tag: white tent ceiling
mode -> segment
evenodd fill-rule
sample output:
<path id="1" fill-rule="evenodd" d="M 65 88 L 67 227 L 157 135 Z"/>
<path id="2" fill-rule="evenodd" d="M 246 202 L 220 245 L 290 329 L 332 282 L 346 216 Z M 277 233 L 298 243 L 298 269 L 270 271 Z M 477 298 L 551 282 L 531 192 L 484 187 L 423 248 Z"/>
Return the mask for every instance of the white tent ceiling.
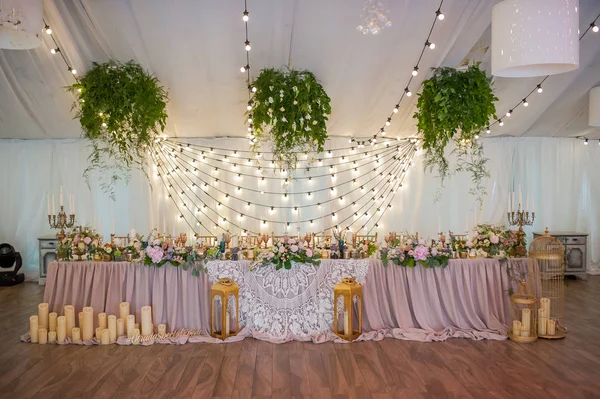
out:
<path id="1" fill-rule="evenodd" d="M 158 77 L 170 93 L 168 133 L 180 137 L 242 136 L 246 133 L 243 116 L 246 101 L 245 78 L 238 68 L 245 64 L 243 11 L 243 0 L 218 1 L 200 0 L 79 0 L 73 1 L 45 0 L 45 19 L 52 26 L 62 51 L 77 70 L 84 73 L 93 61 L 103 62 L 113 58 L 123 61 L 135 59 Z M 262 67 L 291 67 L 312 70 L 322 82 L 332 99 L 332 115 L 329 126 L 329 135 L 370 136 L 382 125 L 405 87 L 433 20 L 440 0 L 382 0 L 394 25 L 376 36 L 360 34 L 355 27 L 361 23 L 362 0 L 249 0 L 252 72 L 254 76 Z M 48 52 L 54 45 L 45 34 L 42 47 L 30 51 L 0 50 L 0 138 L 38 139 L 79 137 L 80 129 L 71 112 L 72 96 L 63 89 L 74 80 L 58 56 Z M 526 109 L 521 108 L 501 127 L 494 128 L 492 135 L 568 137 L 583 135 L 590 138 L 600 138 L 600 129 L 587 127 L 588 90 L 600 83 L 600 34 L 590 32 L 581 43 L 580 69 L 570 73 L 551 77 L 545 82 L 543 94 L 533 94 Z M 458 66 L 465 57 L 481 61 L 489 70 L 489 54 L 482 50 L 488 42 L 493 0 L 446 0 L 442 6 L 446 19 L 436 25 L 432 38 L 438 47 L 425 52 L 419 74 L 410 87 L 414 92 L 427 76 L 428 69 L 439 65 Z M 499 79 L 495 80 L 499 116 L 521 100 L 541 79 Z M 416 133 L 412 116 L 416 100 L 414 96 L 403 104 L 389 131 L 394 134 L 407 135 Z M 600 12 L 600 0 L 580 0 L 580 25 L 582 32 Z"/>

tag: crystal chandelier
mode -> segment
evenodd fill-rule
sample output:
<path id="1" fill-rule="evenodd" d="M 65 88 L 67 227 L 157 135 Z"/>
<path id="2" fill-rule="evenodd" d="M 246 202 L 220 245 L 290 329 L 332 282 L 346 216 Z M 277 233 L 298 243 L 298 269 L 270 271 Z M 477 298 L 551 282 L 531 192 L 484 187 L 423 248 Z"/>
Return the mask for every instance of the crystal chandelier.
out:
<path id="1" fill-rule="evenodd" d="M 367 35 L 368 34 L 377 35 L 386 28 L 392 27 L 392 23 L 387 16 L 389 12 L 384 6 L 382 2 L 378 0 L 365 0 L 364 6 L 361 15 L 362 23 L 357 26 L 357 30 L 363 34 Z"/>
<path id="2" fill-rule="evenodd" d="M 42 21 L 43 15 L 43 0 L 4 0 L 0 2 L 0 49 L 32 49 L 40 46 L 41 42 L 40 35 L 43 25 Z"/>

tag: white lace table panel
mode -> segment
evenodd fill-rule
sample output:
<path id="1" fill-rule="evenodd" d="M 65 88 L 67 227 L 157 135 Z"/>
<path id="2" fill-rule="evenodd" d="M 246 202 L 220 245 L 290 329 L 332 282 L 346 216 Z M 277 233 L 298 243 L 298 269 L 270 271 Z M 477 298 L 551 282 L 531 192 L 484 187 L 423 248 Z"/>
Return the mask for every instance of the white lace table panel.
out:
<path id="1" fill-rule="evenodd" d="M 331 330 L 333 323 L 333 287 L 345 277 L 352 276 L 363 285 L 369 268 L 369 259 L 353 260 L 338 260 L 326 259 L 318 266 L 307 264 L 294 264 L 291 270 L 277 269 L 272 264 L 249 271 L 250 261 L 213 261 L 206 264 L 211 284 L 223 277 L 231 277 L 240 288 L 240 325 L 275 338 L 283 338 L 291 334 L 300 337 L 307 337 Z"/>

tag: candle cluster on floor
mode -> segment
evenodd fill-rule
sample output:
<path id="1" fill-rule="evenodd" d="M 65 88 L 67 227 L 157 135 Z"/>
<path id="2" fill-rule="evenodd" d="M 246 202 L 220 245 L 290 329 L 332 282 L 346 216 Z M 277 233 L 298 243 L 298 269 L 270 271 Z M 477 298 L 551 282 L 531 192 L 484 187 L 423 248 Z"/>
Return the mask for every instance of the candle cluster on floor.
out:
<path id="1" fill-rule="evenodd" d="M 549 318 L 550 314 L 550 299 L 542 297 L 540 300 L 540 307 L 538 308 L 537 327 L 538 336 L 552 336 L 556 335 L 556 320 Z M 521 320 L 513 320 L 512 333 L 514 337 L 529 337 L 531 329 L 531 313 L 530 309 L 523 309 L 521 314 L 522 316 Z"/>
<path id="2" fill-rule="evenodd" d="M 63 308 L 63 315 L 59 316 L 57 312 L 49 312 L 49 303 L 39 303 L 38 308 L 38 314 L 30 316 L 30 326 L 29 333 L 31 343 L 45 344 L 50 343 L 64 344 L 69 342 L 78 344 L 95 339 L 99 344 L 104 345 L 117 342 L 118 337 L 124 336 L 139 342 L 141 338 L 152 336 L 156 338 L 168 337 L 166 324 L 158 324 L 157 329 L 157 334 L 155 334 L 151 306 L 142 306 L 141 311 L 141 324 L 136 322 L 135 315 L 130 314 L 130 305 L 127 301 L 119 304 L 119 317 L 102 312 L 97 314 L 97 326 L 94 330 L 94 311 L 92 307 L 85 307 L 78 314 L 78 323 L 75 322 L 75 306 L 66 304 Z"/>

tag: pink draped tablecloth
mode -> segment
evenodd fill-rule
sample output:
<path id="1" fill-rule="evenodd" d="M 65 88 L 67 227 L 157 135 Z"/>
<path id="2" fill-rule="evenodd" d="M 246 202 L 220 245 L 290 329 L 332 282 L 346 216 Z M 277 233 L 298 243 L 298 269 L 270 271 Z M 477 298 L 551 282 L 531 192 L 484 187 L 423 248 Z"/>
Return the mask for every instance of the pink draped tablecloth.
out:
<path id="1" fill-rule="evenodd" d="M 535 294 L 539 291 L 539 273 L 535 261 L 524 259 L 510 259 L 505 264 L 495 259 L 451 260 L 448 267 L 431 269 L 398 267 L 391 263 L 386 267 L 378 260 L 372 259 L 368 261 L 368 271 L 362 275 L 364 305 L 362 341 L 387 337 L 425 341 L 442 340 L 452 337 L 465 337 L 475 339 L 506 339 L 507 326 L 511 321 L 509 290 L 516 286 L 507 273 L 507 264 L 527 276 Z M 118 314 L 119 302 L 128 301 L 139 320 L 141 306 L 152 305 L 154 324 L 165 323 L 170 330 L 185 328 L 208 332 L 210 309 L 209 295 L 212 281 L 206 273 L 196 277 L 181 268 L 168 265 L 158 268 L 136 263 L 118 262 L 52 262 L 48 269 L 44 299 L 52 310 L 61 314 L 64 305 L 75 305 L 77 313 L 85 306 L 92 306 L 95 312 Z M 245 328 L 240 335 L 278 342 L 284 342 L 295 339 L 323 342 L 337 338 L 331 332 L 330 317 L 320 331 L 309 336 L 296 336 L 288 332 L 284 337 Z M 324 260 L 319 268 L 330 268 L 329 272 L 315 274 L 315 278 L 338 277 L 335 268 L 345 268 L 344 273 L 350 270 L 344 262 L 357 262 L 350 260 Z M 322 298 L 306 298 L 307 301 L 323 302 Z M 240 270 L 247 270 L 246 264 L 240 263 Z M 214 262 L 211 268 L 218 269 L 219 262 Z M 309 265 L 296 265 L 293 267 L 304 267 Z M 333 292 L 329 301 L 333 302 Z M 257 292 L 265 288 L 258 287 Z M 287 273 L 283 270 L 276 273 Z"/>

